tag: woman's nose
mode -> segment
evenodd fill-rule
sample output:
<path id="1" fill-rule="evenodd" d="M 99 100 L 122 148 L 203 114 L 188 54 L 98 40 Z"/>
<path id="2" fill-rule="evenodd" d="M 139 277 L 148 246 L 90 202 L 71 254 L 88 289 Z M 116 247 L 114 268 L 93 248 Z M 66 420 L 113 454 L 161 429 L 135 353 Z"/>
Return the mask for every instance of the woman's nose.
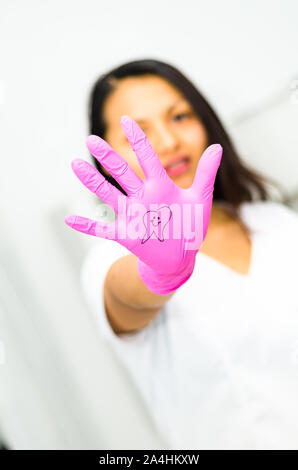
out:
<path id="1" fill-rule="evenodd" d="M 152 145 L 155 150 L 159 156 L 163 156 L 167 157 L 173 155 L 177 148 L 179 143 L 178 138 L 173 131 L 169 129 L 165 126 L 160 126 L 155 128 L 153 132 L 153 136 L 151 136 L 152 140 L 150 139 Z"/>

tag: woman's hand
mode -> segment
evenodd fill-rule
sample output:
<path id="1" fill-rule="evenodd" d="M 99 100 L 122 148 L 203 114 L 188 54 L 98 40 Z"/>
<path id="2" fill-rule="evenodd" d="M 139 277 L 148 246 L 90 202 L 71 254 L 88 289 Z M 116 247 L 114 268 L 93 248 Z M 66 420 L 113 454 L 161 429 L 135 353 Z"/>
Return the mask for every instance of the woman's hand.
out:
<path id="1" fill-rule="evenodd" d="M 92 135 L 87 138 L 87 146 L 90 152 L 106 169 L 127 193 L 126 197 L 89 163 L 80 159 L 73 160 L 72 167 L 74 172 L 83 184 L 103 201 L 113 208 L 118 217 L 114 222 L 100 222 L 75 215 L 71 215 L 65 218 L 65 222 L 73 228 L 84 233 L 116 241 L 125 247 L 138 258 L 138 271 L 142 280 L 151 291 L 163 295 L 174 291 L 190 278 L 194 268 L 196 255 L 207 233 L 211 212 L 215 177 L 221 160 L 222 148 L 219 144 L 210 145 L 200 158 L 192 187 L 185 189 L 178 188 L 167 174 L 147 137 L 135 121 L 127 116 L 122 116 L 121 125 L 145 175 L 145 181 L 141 180 L 120 155 L 116 153 L 106 141 L 97 136 Z"/>

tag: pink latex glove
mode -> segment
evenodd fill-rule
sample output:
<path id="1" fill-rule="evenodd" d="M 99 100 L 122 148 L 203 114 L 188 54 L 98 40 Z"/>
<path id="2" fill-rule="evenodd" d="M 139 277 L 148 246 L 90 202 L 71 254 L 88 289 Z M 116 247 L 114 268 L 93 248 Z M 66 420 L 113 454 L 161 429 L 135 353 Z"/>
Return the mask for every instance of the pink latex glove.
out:
<path id="1" fill-rule="evenodd" d="M 113 208 L 118 216 L 114 222 L 100 222 L 72 214 L 64 219 L 70 227 L 84 233 L 113 240 L 124 246 L 138 258 L 137 265 L 140 277 L 146 286 L 153 292 L 164 295 L 174 291 L 189 279 L 194 269 L 196 255 L 206 235 L 211 213 L 215 177 L 221 160 L 222 148 L 219 144 L 210 145 L 200 158 L 192 186 L 186 189 L 179 188 L 167 174 L 149 140 L 135 121 L 128 116 L 122 116 L 121 125 L 145 175 L 145 179 L 141 180 L 120 155 L 102 138 L 92 135 L 87 138 L 87 146 L 90 152 L 114 178 L 126 192 L 126 197 L 91 165 L 82 159 L 72 160 L 72 169 L 83 184 L 104 202 Z M 181 225 L 187 223 L 201 233 L 194 247 L 190 249 L 190 232 L 181 228 L 181 237 L 173 236 L 173 223 L 177 221 L 173 204 L 181 210 Z M 140 227 L 138 238 L 125 230 L 136 217 L 135 204 L 141 204 L 139 213 Z M 201 208 L 198 227 L 196 205 Z M 183 213 L 183 206 L 191 209 L 184 218 Z M 119 196 L 122 200 L 124 210 L 118 207 Z M 156 204 L 156 210 L 152 210 L 152 204 Z"/>

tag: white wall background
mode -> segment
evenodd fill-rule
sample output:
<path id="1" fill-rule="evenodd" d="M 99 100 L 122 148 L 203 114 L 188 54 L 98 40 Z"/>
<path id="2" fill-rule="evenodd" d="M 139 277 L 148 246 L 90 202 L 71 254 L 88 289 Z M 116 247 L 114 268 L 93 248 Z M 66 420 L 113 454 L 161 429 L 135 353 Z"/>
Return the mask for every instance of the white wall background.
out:
<path id="1" fill-rule="evenodd" d="M 193 80 L 210 101 L 225 123 L 243 156 L 249 164 L 276 179 L 289 194 L 294 196 L 298 190 L 298 5 L 295 0 L 242 2 L 236 1 L 171 0 L 142 2 L 136 0 L 118 1 L 40 1 L 2 0 L 0 19 L 0 127 L 1 131 L 0 210 L 1 225 L 0 240 L 0 433 L 11 448 L 62 448 L 157 448 L 164 445 L 153 428 L 140 399 L 114 356 L 101 341 L 94 320 L 81 295 L 78 279 L 80 263 L 87 249 L 100 241 L 71 231 L 64 223 L 64 216 L 70 212 L 88 216 L 95 212 L 92 197 L 73 175 L 69 163 L 76 157 L 88 158 L 85 142 L 87 131 L 87 99 L 90 86 L 98 75 L 125 61 L 150 57 L 167 61 L 177 66 Z M 294 198 L 290 202 L 294 208 L 297 202 Z"/>

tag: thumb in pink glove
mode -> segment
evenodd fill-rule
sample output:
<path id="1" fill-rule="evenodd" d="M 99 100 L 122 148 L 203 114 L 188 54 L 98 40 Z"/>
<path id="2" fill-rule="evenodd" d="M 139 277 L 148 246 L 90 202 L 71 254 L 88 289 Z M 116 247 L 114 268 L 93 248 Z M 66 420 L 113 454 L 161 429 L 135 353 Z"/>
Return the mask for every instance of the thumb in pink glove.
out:
<path id="1" fill-rule="evenodd" d="M 193 272 L 196 255 L 207 233 L 211 212 L 215 177 L 221 160 L 222 148 L 218 143 L 207 147 L 200 159 L 192 186 L 186 189 L 178 188 L 167 174 L 147 137 L 135 121 L 127 116 L 122 116 L 121 125 L 145 175 L 145 181 L 141 180 L 120 155 L 116 153 L 106 141 L 97 136 L 92 135 L 87 138 L 87 146 L 90 152 L 106 169 L 128 194 L 125 196 L 111 184 L 89 163 L 80 159 L 73 160 L 72 167 L 74 172 L 83 184 L 104 202 L 113 208 L 118 217 L 114 222 L 101 222 L 74 215 L 66 217 L 65 222 L 73 228 L 84 233 L 113 240 L 124 246 L 138 258 L 137 264 L 140 277 L 146 286 L 153 292 L 164 295 L 174 291 L 187 281 Z M 190 241 L 191 226 L 195 228 L 194 235 L 196 240 L 193 245 Z"/>

